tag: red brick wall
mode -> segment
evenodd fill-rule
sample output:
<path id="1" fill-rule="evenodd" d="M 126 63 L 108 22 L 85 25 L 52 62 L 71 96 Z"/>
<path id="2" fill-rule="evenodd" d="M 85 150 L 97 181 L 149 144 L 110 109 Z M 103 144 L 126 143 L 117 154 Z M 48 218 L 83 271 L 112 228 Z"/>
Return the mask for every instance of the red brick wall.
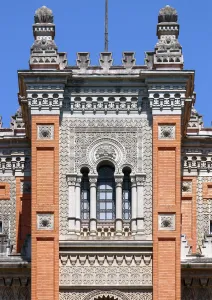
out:
<path id="1" fill-rule="evenodd" d="M 59 299 L 59 223 L 58 219 L 59 209 L 59 116 L 32 116 L 32 133 L 31 137 L 32 141 L 32 300 L 47 300 Z M 54 214 L 54 230 L 37 230 L 37 213 L 49 213 Z M 37 125 L 41 124 L 54 125 L 54 140 L 37 140 Z"/>
<path id="2" fill-rule="evenodd" d="M 181 128 L 181 116 L 153 116 L 153 300 L 181 300 L 181 288 L 180 247 L 181 211 Z M 159 214 L 175 214 L 176 222 L 174 231 L 168 230 L 159 230 L 158 223 Z M 159 140 L 158 135 L 158 125 L 172 124 L 176 126 L 176 138 L 173 140 Z"/>

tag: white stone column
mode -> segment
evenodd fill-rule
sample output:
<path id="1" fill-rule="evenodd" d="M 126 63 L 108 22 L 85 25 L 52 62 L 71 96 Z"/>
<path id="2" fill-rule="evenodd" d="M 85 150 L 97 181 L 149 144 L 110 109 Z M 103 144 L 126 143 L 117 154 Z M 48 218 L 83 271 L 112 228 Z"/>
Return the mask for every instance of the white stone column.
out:
<path id="1" fill-rule="evenodd" d="M 90 235 L 96 235 L 97 227 L 97 216 L 96 209 L 97 203 L 96 199 L 97 191 L 96 186 L 97 182 L 97 178 L 96 174 L 95 176 L 90 175 L 89 177 L 90 187 Z"/>
<path id="2" fill-rule="evenodd" d="M 144 188 L 145 178 L 146 178 L 145 174 L 138 174 L 136 175 L 137 191 L 137 234 L 144 234 Z"/>
<path id="3" fill-rule="evenodd" d="M 75 193 L 76 175 L 77 174 L 68 174 L 67 177 L 68 190 L 69 208 L 68 218 L 69 222 L 69 234 L 75 234 L 76 232 L 75 224 L 76 218 L 76 206 Z"/>
<path id="4" fill-rule="evenodd" d="M 80 235 L 81 227 L 81 176 L 77 176 L 76 181 L 75 190 L 76 206 L 76 234 L 79 235 Z"/>
<path id="5" fill-rule="evenodd" d="M 122 190 L 123 176 L 117 176 L 116 174 L 115 178 L 116 188 L 116 235 L 122 235 L 123 233 L 123 227 L 122 210 L 122 202 L 123 204 L 122 195 Z"/>
<path id="6" fill-rule="evenodd" d="M 132 235 L 135 235 L 137 231 L 137 189 L 136 178 L 135 176 L 131 176 L 131 229 Z"/>

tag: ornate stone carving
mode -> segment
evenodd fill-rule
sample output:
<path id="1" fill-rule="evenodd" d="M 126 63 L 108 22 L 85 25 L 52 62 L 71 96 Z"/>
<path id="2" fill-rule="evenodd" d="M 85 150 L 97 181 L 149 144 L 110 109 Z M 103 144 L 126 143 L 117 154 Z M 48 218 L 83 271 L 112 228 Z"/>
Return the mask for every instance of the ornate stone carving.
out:
<path id="1" fill-rule="evenodd" d="M 0 203 L 0 219 L 3 223 L 3 234 L 6 234 L 10 240 L 10 243 L 13 247 L 14 252 L 16 249 L 16 186 L 15 177 L 0 177 L 0 182 L 6 182 L 10 184 L 10 200 L 1 200 Z"/>
<path id="2" fill-rule="evenodd" d="M 26 149 L 1 149 L 0 152 L 0 173 L 13 175 L 18 173 L 22 175 L 23 177 L 23 172 L 30 172 L 31 166 L 30 150 Z"/>
<path id="3" fill-rule="evenodd" d="M 95 151 L 93 151 L 92 160 L 89 156 L 91 152 L 87 149 L 99 149 L 94 147 L 97 143 L 94 141 L 106 141 L 103 144 L 111 145 L 115 152 L 118 153 L 117 146 L 124 153 L 123 166 L 127 161 L 127 165 L 131 168 L 134 173 L 146 173 L 146 180 L 144 190 L 144 210 L 145 220 L 144 222 L 145 234 L 151 236 L 152 230 L 152 143 L 152 134 L 151 123 L 145 118 L 137 119 L 131 118 L 127 119 L 111 118 L 63 118 L 60 130 L 60 218 L 60 234 L 65 236 L 68 232 L 67 222 L 68 218 L 68 198 L 66 176 L 71 170 L 76 173 L 80 171 L 81 167 L 86 167 L 90 169 L 90 174 L 96 174 L 96 167 L 97 157 L 95 157 Z M 82 229 L 81 238 L 88 238 L 89 234 L 88 229 L 86 224 Z M 123 235 L 129 238 L 128 230 Z M 95 163 L 94 164 L 95 168 L 92 168 L 91 160 Z M 116 154 L 116 159 L 121 156 Z M 118 170 L 122 173 L 122 167 Z M 112 159 L 115 161 L 115 154 Z"/>
<path id="4" fill-rule="evenodd" d="M 95 135 L 93 134 L 92 133 L 93 139 L 92 138 L 89 142 L 88 140 L 88 145 L 86 156 L 87 156 L 87 161 L 84 161 L 84 164 L 87 163 L 91 165 L 93 169 L 96 169 L 98 162 L 105 160 L 109 160 L 113 162 L 114 162 L 115 166 L 118 168 L 125 158 L 126 156 L 125 149 L 121 143 L 116 139 L 107 137 L 103 138 L 104 137 L 95 139 Z M 85 139 L 87 136 L 87 140 L 88 138 L 88 134 L 86 134 Z M 78 140 L 80 139 L 79 137 Z"/>
<path id="5" fill-rule="evenodd" d="M 35 23 L 51 23 L 55 22 L 53 20 L 53 14 L 52 10 L 51 10 L 45 6 L 42 6 L 42 7 L 36 10 L 34 19 Z"/>
<path id="6" fill-rule="evenodd" d="M 183 181 L 182 184 L 182 193 L 192 193 L 192 181 Z"/>
<path id="7" fill-rule="evenodd" d="M 116 160 L 116 153 L 115 149 L 111 146 L 105 145 L 103 145 L 101 146 L 97 149 L 95 154 L 96 160 L 103 159 L 108 157 L 114 160 Z"/>
<path id="8" fill-rule="evenodd" d="M 91 292 L 87 291 L 71 291 L 73 292 L 68 291 L 64 291 L 60 292 L 60 300 L 94 300 L 98 299 L 119 300 L 152 300 L 152 291 L 148 290 L 132 291 L 117 291 L 115 290 L 105 291 L 96 290 Z"/>
<path id="9" fill-rule="evenodd" d="M 30 300 L 30 291 L 29 278 L 25 277 L 17 276 L 11 277 L 7 277 L 1 276 L 0 296 L 0 299 L 9 300 L 17 300 L 15 299 L 22 300 Z"/>
<path id="10" fill-rule="evenodd" d="M 54 215 L 52 214 L 43 214 L 39 213 L 41 214 L 37 214 L 37 229 L 40 230 L 53 230 L 54 228 Z"/>
<path id="11" fill-rule="evenodd" d="M 182 150 L 183 164 L 183 175 L 186 176 L 197 176 L 197 174 L 200 176 L 208 176 L 212 169 L 212 152 L 210 148 L 183 148 Z"/>
<path id="12" fill-rule="evenodd" d="M 159 230 L 175 230 L 175 214 L 159 214 L 158 218 L 159 222 Z"/>
<path id="13" fill-rule="evenodd" d="M 81 255 L 71 254 L 64 260 L 64 254 L 60 268 L 60 286 L 108 286 L 152 286 L 152 273 L 151 254 L 150 256 L 150 260 L 146 260 L 142 255 L 129 255 L 109 254 L 107 255 L 94 253 L 94 255 Z"/>
<path id="14" fill-rule="evenodd" d="M 178 20 L 178 15 L 176 9 L 175 9 L 168 5 L 167 5 L 159 11 L 159 15 L 158 19 L 159 23 L 164 22 L 177 22 Z"/>
<path id="15" fill-rule="evenodd" d="M 159 125 L 158 130 L 158 138 L 161 139 L 175 139 L 175 125 Z"/>
<path id="16" fill-rule="evenodd" d="M 205 235 L 208 235 L 210 231 L 210 220 L 212 220 L 212 199 L 207 199 L 207 201 L 206 202 L 203 198 L 203 183 L 208 182 L 212 182 L 212 177 L 198 177 L 197 184 L 197 235 L 198 247 L 202 247 L 202 242 L 204 239 Z"/>
<path id="17" fill-rule="evenodd" d="M 43 140 L 53 140 L 54 138 L 54 125 L 38 125 L 37 128 L 37 138 Z"/>

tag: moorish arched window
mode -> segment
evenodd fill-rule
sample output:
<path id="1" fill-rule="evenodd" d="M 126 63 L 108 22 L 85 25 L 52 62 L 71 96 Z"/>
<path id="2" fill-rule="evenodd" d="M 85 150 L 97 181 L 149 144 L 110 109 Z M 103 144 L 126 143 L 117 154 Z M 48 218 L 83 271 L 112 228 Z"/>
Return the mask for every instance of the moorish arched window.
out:
<path id="1" fill-rule="evenodd" d="M 115 220 L 115 187 L 114 170 L 115 169 L 110 166 L 104 165 L 105 166 L 101 166 L 98 170 L 97 191 L 97 220 Z"/>

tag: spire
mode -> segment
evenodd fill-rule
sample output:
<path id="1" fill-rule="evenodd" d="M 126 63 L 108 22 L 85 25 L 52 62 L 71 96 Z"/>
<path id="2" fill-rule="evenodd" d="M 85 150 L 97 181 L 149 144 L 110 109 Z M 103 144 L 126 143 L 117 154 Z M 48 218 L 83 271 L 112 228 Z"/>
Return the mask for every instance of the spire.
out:
<path id="1" fill-rule="evenodd" d="M 108 52 L 108 46 L 109 42 L 108 35 L 108 0 L 105 0 L 105 50 L 104 48 L 105 52 Z"/>
<path id="2" fill-rule="evenodd" d="M 178 40 L 179 32 L 178 15 L 176 10 L 168 5 L 159 11 L 157 30 L 158 41 L 155 47 L 154 62 L 154 68 L 159 69 L 183 69 L 183 61 L 182 48 Z"/>
<path id="3" fill-rule="evenodd" d="M 58 53 L 58 50 L 54 40 L 55 36 L 55 29 L 54 18 L 52 10 L 44 6 L 36 10 L 34 18 L 33 32 L 35 40 L 32 47 L 31 46 L 30 67 L 32 69 L 63 69 L 67 63 L 66 54 L 62 53 Z"/>

